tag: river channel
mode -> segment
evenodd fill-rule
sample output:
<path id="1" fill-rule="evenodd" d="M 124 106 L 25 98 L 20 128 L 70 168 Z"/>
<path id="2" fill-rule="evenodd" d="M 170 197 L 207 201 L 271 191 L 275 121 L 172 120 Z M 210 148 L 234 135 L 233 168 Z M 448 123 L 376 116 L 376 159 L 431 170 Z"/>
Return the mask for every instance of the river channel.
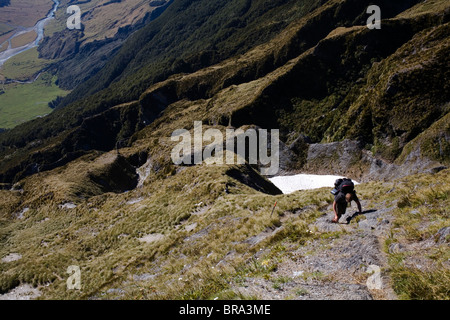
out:
<path id="1" fill-rule="evenodd" d="M 60 0 L 51 0 L 55 3 L 52 8 L 47 15 L 47 17 L 38 21 L 35 26 L 28 28 L 22 28 L 19 30 L 7 40 L 9 44 L 7 49 L 0 53 L 0 67 L 9 59 L 16 55 L 35 47 L 39 45 L 40 41 L 44 38 L 44 27 L 50 20 L 54 18 L 54 15 L 60 3 Z M 36 39 L 27 44 L 16 48 L 12 48 L 11 44 L 11 40 L 16 37 L 22 34 L 27 33 L 34 30 L 37 35 Z"/>

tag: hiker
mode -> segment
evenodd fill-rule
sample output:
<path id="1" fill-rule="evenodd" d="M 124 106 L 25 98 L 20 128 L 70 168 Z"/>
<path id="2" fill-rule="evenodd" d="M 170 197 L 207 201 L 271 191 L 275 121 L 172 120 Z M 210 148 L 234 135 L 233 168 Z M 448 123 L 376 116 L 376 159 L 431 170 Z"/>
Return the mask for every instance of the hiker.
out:
<path id="1" fill-rule="evenodd" d="M 351 179 L 343 178 L 345 179 L 340 179 L 336 180 L 335 184 L 335 188 L 332 192 L 335 196 L 333 204 L 333 210 L 335 215 L 332 222 L 337 224 L 341 216 L 345 214 L 348 204 L 351 204 L 351 201 L 355 201 L 357 205 L 359 213 L 362 214 L 362 208 L 358 198 L 354 189 L 354 185 Z"/>

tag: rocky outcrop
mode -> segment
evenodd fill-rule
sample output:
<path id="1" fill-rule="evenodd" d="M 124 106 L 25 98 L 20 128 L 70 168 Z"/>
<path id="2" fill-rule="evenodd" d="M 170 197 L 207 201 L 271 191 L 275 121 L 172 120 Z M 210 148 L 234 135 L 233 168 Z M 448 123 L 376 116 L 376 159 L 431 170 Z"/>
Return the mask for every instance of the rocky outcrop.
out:
<path id="1" fill-rule="evenodd" d="M 371 151 L 364 148 L 358 141 L 346 140 L 338 142 L 319 144 L 305 144 L 300 153 L 296 153 L 292 152 L 292 145 L 289 149 L 286 145 L 281 153 L 283 161 L 280 161 L 282 166 L 283 174 L 286 175 L 301 172 L 319 174 L 327 174 L 347 176 L 358 181 L 365 182 L 375 180 L 389 180 L 417 173 L 432 172 L 436 172 L 446 168 L 439 162 L 421 155 L 419 149 L 410 153 L 402 163 L 394 163 L 387 161 L 375 156 Z M 303 159 L 302 164 L 298 167 L 298 154 L 301 154 Z"/>

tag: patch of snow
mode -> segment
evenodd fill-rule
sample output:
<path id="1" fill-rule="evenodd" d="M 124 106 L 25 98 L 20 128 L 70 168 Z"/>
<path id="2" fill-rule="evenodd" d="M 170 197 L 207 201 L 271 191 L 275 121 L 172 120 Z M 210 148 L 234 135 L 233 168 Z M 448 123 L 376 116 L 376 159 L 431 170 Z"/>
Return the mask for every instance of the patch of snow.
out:
<path id="1" fill-rule="evenodd" d="M 62 209 L 73 209 L 77 207 L 74 203 L 69 202 L 59 206 Z"/>
<path id="2" fill-rule="evenodd" d="M 23 256 L 17 253 L 12 253 L 8 255 L 1 259 L 2 262 L 6 263 L 16 261 L 21 259 L 22 257 Z"/>
<path id="3" fill-rule="evenodd" d="M 288 194 L 300 190 L 306 190 L 319 188 L 326 187 L 334 188 L 334 183 L 336 179 L 343 178 L 342 176 L 328 175 L 297 174 L 298 175 L 286 176 L 277 176 L 269 179 L 272 183 L 280 189 L 284 194 Z M 353 180 L 355 185 L 360 184 Z"/>
<path id="4" fill-rule="evenodd" d="M 41 293 L 39 289 L 35 288 L 29 284 L 23 284 L 19 286 L 4 294 L 0 294 L 0 300 L 30 300 L 35 299 L 41 295 Z"/>
<path id="5" fill-rule="evenodd" d="M 153 163 L 151 158 L 149 157 L 144 165 L 138 168 L 136 171 L 139 177 L 138 182 L 137 188 L 141 188 L 144 184 L 145 181 L 149 176 L 153 167 Z"/>
<path id="6" fill-rule="evenodd" d="M 25 208 L 20 212 L 15 214 L 15 217 L 18 219 L 22 219 L 24 218 L 24 214 L 30 210 L 27 206 L 26 208 Z"/>
<path id="7" fill-rule="evenodd" d="M 156 233 L 154 234 L 150 234 L 138 239 L 139 241 L 149 243 L 155 242 L 163 239 L 165 235 Z"/>
<path id="8" fill-rule="evenodd" d="M 140 202 L 145 199 L 143 197 L 139 197 L 139 198 L 132 199 L 127 202 L 128 205 L 132 205 Z"/>
<path id="9" fill-rule="evenodd" d="M 189 225 L 188 225 L 185 227 L 186 231 L 191 232 L 189 231 L 193 231 L 197 226 L 197 223 L 193 223 Z"/>
<path id="10" fill-rule="evenodd" d="M 301 277 L 304 273 L 304 271 L 294 271 L 293 273 L 293 277 Z"/>

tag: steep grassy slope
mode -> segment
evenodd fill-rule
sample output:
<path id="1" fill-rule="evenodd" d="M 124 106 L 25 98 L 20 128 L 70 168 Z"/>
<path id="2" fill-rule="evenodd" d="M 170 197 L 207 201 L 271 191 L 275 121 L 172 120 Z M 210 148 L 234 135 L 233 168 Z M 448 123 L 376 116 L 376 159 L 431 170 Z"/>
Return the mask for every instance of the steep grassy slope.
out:
<path id="1" fill-rule="evenodd" d="M 124 79 L 114 89 L 107 91 L 122 102 L 137 99 L 142 91 L 155 82 L 160 81 L 175 73 L 184 72 L 191 72 L 220 61 L 233 55 L 245 52 L 252 47 L 268 40 L 285 27 L 293 20 L 307 13 L 312 9 L 320 5 L 322 1 L 310 0 L 300 2 L 285 0 L 269 1 L 265 0 L 251 1 L 246 0 L 220 1 L 193 1 L 179 0 L 173 2 L 157 21 L 147 26 L 132 37 L 113 61 L 89 82 L 83 85 L 63 102 L 62 106 L 106 88 L 112 83 Z M 115 90 L 120 90 L 120 96 L 116 96 Z"/>
<path id="2" fill-rule="evenodd" d="M 444 22 L 448 19 L 448 8 L 444 8 L 441 14 L 422 14 L 419 5 L 415 11 L 410 11 L 408 18 L 398 17 L 385 21 L 383 32 L 377 34 L 363 27 L 340 29 L 321 40 L 318 44 L 279 68 L 258 79 L 236 85 L 231 85 L 242 73 L 234 74 L 229 71 L 232 67 L 244 65 L 251 57 L 255 67 L 267 56 L 268 47 L 283 48 L 275 39 L 267 47 L 261 46 L 240 57 L 190 75 L 178 76 L 152 87 L 141 96 L 140 103 L 147 121 L 153 121 L 165 106 L 175 100 L 156 122 L 135 135 L 135 139 L 147 141 L 155 137 L 168 136 L 177 128 L 192 128 L 193 120 L 202 120 L 205 124 L 237 127 L 252 124 L 265 128 L 280 128 L 282 139 L 298 160 L 292 160 L 286 170 L 305 169 L 312 172 L 331 172 L 338 174 L 349 174 L 361 178 L 372 173 L 374 164 L 393 162 L 403 167 L 392 170 L 391 176 L 407 171 L 412 172 L 435 166 L 448 165 L 448 127 L 445 120 L 448 115 L 448 91 L 442 79 L 448 79 L 448 44 L 449 24 Z M 339 163 L 342 157 L 338 154 L 326 155 L 332 158 L 325 166 L 322 152 L 314 155 L 309 146 L 314 143 L 325 143 L 345 139 L 355 140 L 354 155 L 345 163 Z M 218 92 L 208 99 L 196 99 L 199 92 Z M 420 134 L 427 137 L 425 144 L 411 141 Z M 413 55 L 407 54 L 411 48 L 421 48 L 421 52 Z M 410 65 L 422 65 L 419 76 Z M 161 149 L 151 144 L 149 151 Z M 424 150 L 416 157 L 417 149 Z M 401 75 L 401 80 L 392 80 Z M 440 3 L 434 5 L 441 10 Z M 167 100 L 161 104 L 161 97 Z"/>
<path id="3" fill-rule="evenodd" d="M 414 6 L 414 1 L 399 1 L 386 9 L 381 31 L 364 28 L 366 1 L 331 1 L 283 28 L 275 37 L 240 54 L 194 72 L 176 74 L 150 86 L 137 90 L 137 100 L 111 106 L 111 101 L 129 96 L 118 89 L 141 80 L 134 69 L 144 57 L 133 53 L 110 79 L 124 77 L 104 91 L 54 112 L 52 116 L 1 134 L 2 144 L 0 206 L 0 294 L 12 294 L 14 288 L 30 284 L 41 298 L 102 299 L 108 298 L 161 299 L 263 298 L 270 299 L 448 299 L 449 170 L 442 166 L 448 164 L 449 127 L 448 103 L 449 1 L 427 1 Z M 338 171 L 373 178 L 388 177 L 389 181 L 371 181 L 357 186 L 365 212 L 358 216 L 349 208 L 346 225 L 330 224 L 332 196 L 327 188 L 284 195 L 258 172 L 258 165 L 174 165 L 169 155 L 176 142 L 169 139 L 174 130 L 184 128 L 192 133 L 194 121 L 202 121 L 203 129 L 252 128 L 277 128 L 281 129 L 283 170 Z M 82 290 L 67 290 L 67 269 L 71 264 L 81 267 Z M 383 281 L 381 288 L 368 287 L 368 267 L 375 264 L 382 269 Z M 265 18 L 277 12 L 274 7 L 260 15 Z M 148 80 L 155 76 L 143 65 Z M 432 168 L 433 172 L 406 175 Z M 391 177 L 381 173 L 391 170 Z M 115 96 L 105 97 L 116 89 Z"/>
<path id="4" fill-rule="evenodd" d="M 181 168 L 167 175 L 158 171 L 156 164 L 151 163 L 150 175 L 141 187 L 121 194 L 99 192 L 97 184 L 85 174 L 84 166 L 90 166 L 90 173 L 107 179 L 107 172 L 100 168 L 102 164 L 107 166 L 117 156 L 112 152 L 98 157 L 94 164 L 87 158 L 80 158 L 64 168 L 35 175 L 23 181 L 22 190 L 1 191 L 0 242 L 0 293 L 6 293 L 20 284 L 30 284 L 36 287 L 43 299 L 103 299 L 107 298 L 136 299 L 194 299 L 233 298 L 300 299 L 347 298 L 354 299 L 391 298 L 389 291 L 392 287 L 400 299 L 448 299 L 448 233 L 449 169 L 436 174 L 417 175 L 385 183 L 375 182 L 359 185 L 357 190 L 367 213 L 356 217 L 349 208 L 350 225 L 330 225 L 332 196 L 327 188 L 284 195 L 272 195 L 258 192 L 227 175 L 230 170 L 246 171 L 244 166 L 202 166 Z M 382 267 L 385 283 L 382 290 L 367 289 L 367 266 L 375 263 Z M 70 264 L 81 267 L 82 290 L 68 290 L 66 269 Z M 99 195 L 83 199 L 87 189 Z M 275 200 L 277 204 L 275 213 L 270 215 Z M 330 259 L 337 259 L 329 268 Z M 225 193 L 225 185 L 229 185 L 229 192 Z"/>

